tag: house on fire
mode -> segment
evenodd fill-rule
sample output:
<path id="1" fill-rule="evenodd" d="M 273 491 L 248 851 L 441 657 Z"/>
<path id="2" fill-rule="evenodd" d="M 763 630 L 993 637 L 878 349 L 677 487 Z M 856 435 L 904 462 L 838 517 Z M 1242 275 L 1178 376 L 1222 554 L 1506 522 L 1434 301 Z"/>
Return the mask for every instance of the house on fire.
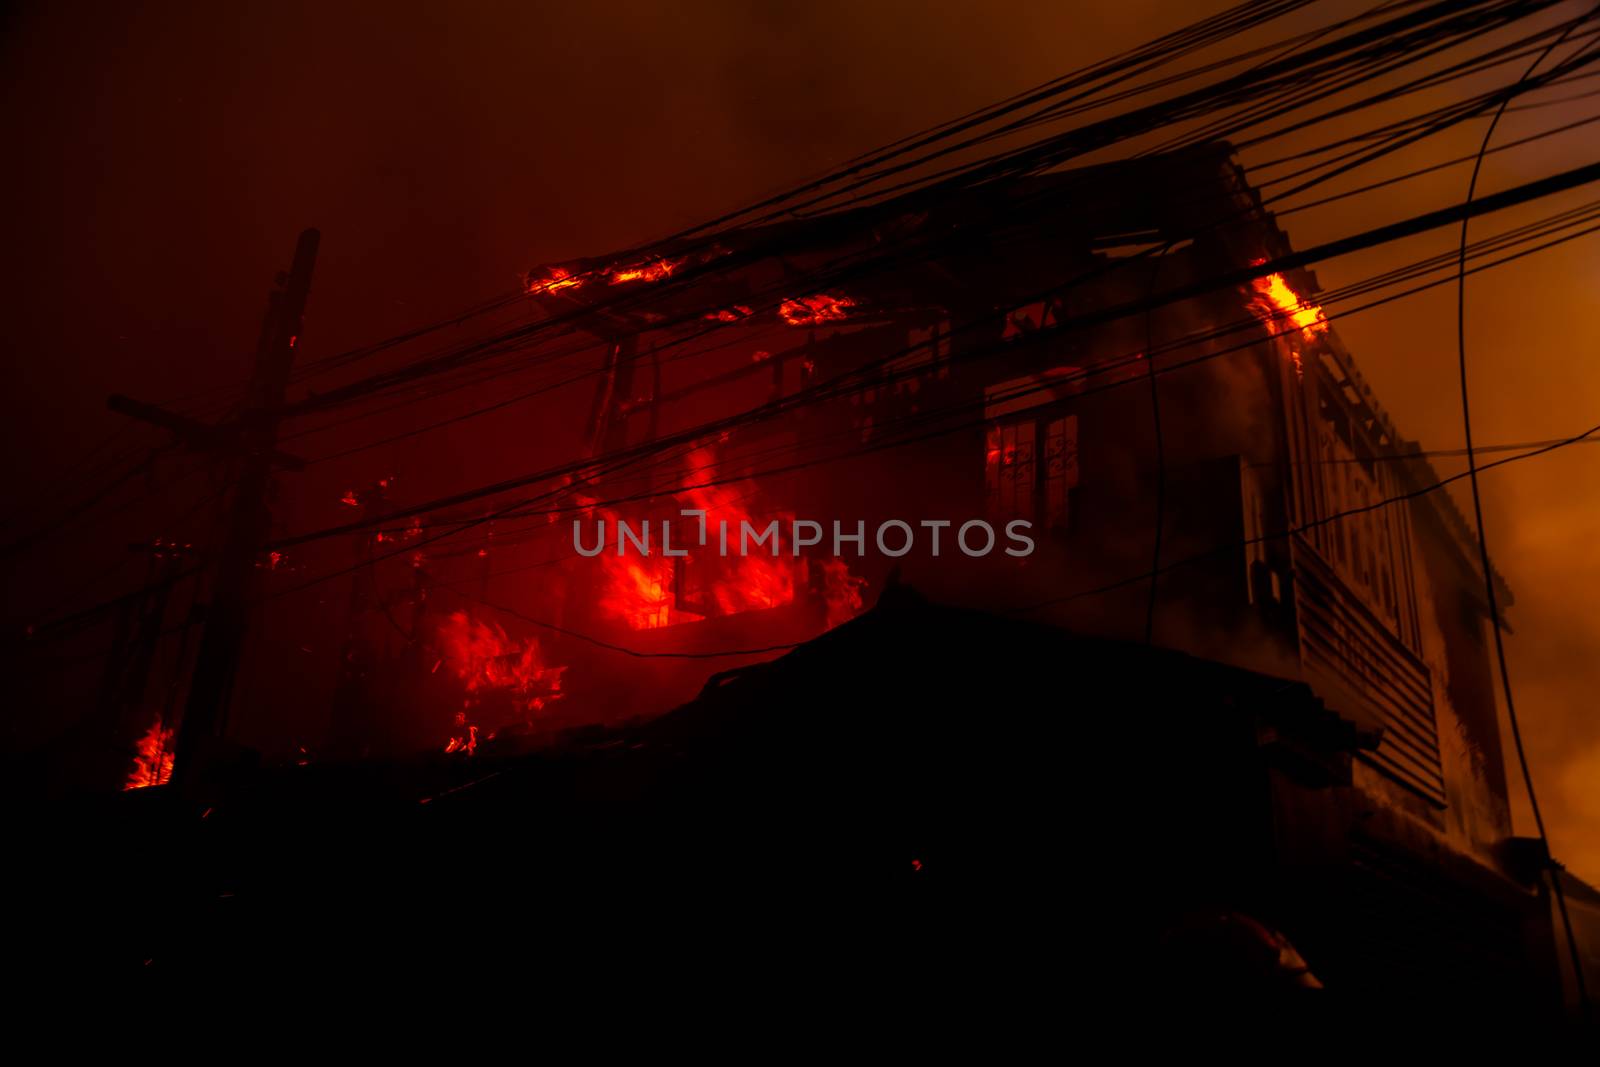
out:
<path id="1" fill-rule="evenodd" d="M 529 297 L 602 341 L 607 355 L 590 422 L 594 455 L 650 457 L 616 472 L 619 503 L 593 502 L 599 516 L 677 519 L 683 507 L 730 521 L 806 518 L 868 530 L 864 553 L 821 545 L 777 555 L 602 556 L 573 562 L 593 595 L 568 596 L 563 622 L 646 649 L 751 648 L 805 640 L 856 613 L 889 584 L 904 583 L 932 602 L 1108 638 L 1153 644 L 1301 686 L 1364 740 L 1330 779 L 1275 772 L 1259 800 L 1270 812 L 1275 870 L 1334 910 L 1378 897 L 1424 926 L 1444 921 L 1495 932 L 1470 939 L 1490 958 L 1531 928 L 1550 959 L 1548 908 L 1511 832 L 1505 756 L 1489 661 L 1488 617 L 1473 535 L 1428 464 L 1387 416 L 1316 300 L 1316 276 L 1297 270 L 1207 292 L 1195 283 L 1287 254 L 1288 240 L 1224 144 L 1122 162 L 911 195 L 528 272 Z M 1027 557 L 957 554 L 949 538 L 971 519 L 1030 521 L 1037 549 Z M 896 558 L 874 550 L 872 532 L 888 521 L 951 523 L 940 555 L 924 539 Z M 1000 657 L 939 660 L 938 671 L 998 676 L 1038 670 Z M 1060 702 L 1041 692 L 1036 714 L 1059 714 L 1074 682 L 1062 676 Z M 668 467 L 679 492 L 649 497 Z M 1161 294 L 1187 288 L 1200 294 L 1169 302 Z"/>

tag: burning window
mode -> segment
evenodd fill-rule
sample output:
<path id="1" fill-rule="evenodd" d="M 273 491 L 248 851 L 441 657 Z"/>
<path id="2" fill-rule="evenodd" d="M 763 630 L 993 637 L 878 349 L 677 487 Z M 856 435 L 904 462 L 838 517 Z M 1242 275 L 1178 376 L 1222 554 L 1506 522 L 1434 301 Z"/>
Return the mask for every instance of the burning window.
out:
<path id="1" fill-rule="evenodd" d="M 986 437 L 985 478 L 987 507 L 991 518 L 999 520 L 1026 519 L 1049 529 L 1066 529 L 1069 491 L 1078 484 L 1077 416 L 1063 413 L 1056 402 L 1074 391 L 1081 376 L 1076 367 L 1057 367 L 1034 376 L 996 384 L 986 389 L 988 426 Z"/>
<path id="2" fill-rule="evenodd" d="M 1068 516 L 1068 491 L 1078 483 L 1077 417 L 1073 415 L 1011 418 L 991 423 L 987 431 L 985 476 L 987 508 L 991 517 L 998 520 L 1024 519 L 1038 523 L 1048 529 L 1065 529 Z"/>
<path id="3" fill-rule="evenodd" d="M 990 514 L 998 516 L 1034 519 L 1036 490 L 1035 451 L 1036 423 L 1030 420 L 990 425 L 987 437 L 986 472 L 986 488 Z"/>
<path id="4" fill-rule="evenodd" d="M 651 544 L 645 515 L 626 520 L 611 510 L 596 509 L 594 517 L 612 531 L 610 542 L 601 531 L 602 548 L 597 557 L 601 573 L 600 607 L 602 614 L 635 630 L 656 629 L 705 619 L 781 607 L 794 601 L 800 566 L 781 541 L 780 531 L 791 518 L 785 513 L 754 510 L 759 493 L 754 483 L 729 475 L 711 446 L 702 446 L 689 454 L 683 476 L 687 487 L 676 494 L 677 504 L 700 513 L 697 519 L 668 513 L 657 517 L 670 523 L 673 555 L 665 555 L 665 527 L 657 526 L 656 541 Z M 632 531 L 643 529 L 646 549 L 630 548 L 624 553 L 616 549 L 622 538 L 621 523 L 627 523 Z M 748 553 L 740 550 L 745 538 L 754 538 L 757 547 Z"/>

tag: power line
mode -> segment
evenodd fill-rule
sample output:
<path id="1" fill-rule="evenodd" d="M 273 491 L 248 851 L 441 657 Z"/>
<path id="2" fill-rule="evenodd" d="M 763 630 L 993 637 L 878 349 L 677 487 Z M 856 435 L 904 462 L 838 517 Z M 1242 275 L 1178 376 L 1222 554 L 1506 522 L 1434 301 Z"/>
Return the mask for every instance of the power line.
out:
<path id="1" fill-rule="evenodd" d="M 1600 180 L 1600 162 L 1583 166 L 1472 201 L 1426 213 L 1275 258 L 1254 266 L 1237 269 L 1185 284 L 1152 298 L 1087 312 L 1046 329 L 1057 332 L 1099 324 L 1222 289 L 1243 285 L 1253 280 L 1414 235 Z M 273 546 L 281 548 L 479 499 L 587 469 L 597 461 L 622 459 L 681 444 L 782 414 L 836 393 L 864 374 L 916 350 L 917 345 L 887 357 L 876 359 L 818 385 L 727 418 L 719 419 L 593 460 L 582 460 L 455 494 L 358 522 L 346 523 L 278 540 Z M 1054 290 L 1042 290 L 1030 299 L 1045 299 Z"/>
<path id="2" fill-rule="evenodd" d="M 1219 545 L 1102 585 L 1069 594 L 1003 610 L 1000 614 L 1029 614 L 1046 608 L 1111 592 L 1202 562 L 1220 554 L 1288 538 L 1339 521 L 1423 497 L 1468 477 L 1467 471 L 1365 504 L 1344 509 L 1274 532 Z M 693 652 L 643 651 L 619 645 L 527 616 L 514 609 L 470 595 L 441 582 L 462 597 L 485 605 L 533 625 L 569 636 L 606 649 L 639 658 L 718 658 L 754 655 L 789 649 L 805 643 L 801 641 L 750 649 L 729 649 Z M 1540 456 L 1580 443 L 1600 440 L 1600 423 L 1578 434 L 1554 440 L 1538 448 L 1503 458 L 1477 468 L 1484 471 Z"/>
<path id="3" fill-rule="evenodd" d="M 1466 348 L 1466 266 L 1469 217 L 1462 217 L 1460 231 L 1457 276 L 1457 349 L 1462 418 L 1474 522 L 1494 645 L 1504 700 L 1522 776 L 1535 822 L 1574 971 L 1575 984 L 1582 1011 L 1587 1018 L 1590 1008 L 1584 972 L 1584 959 L 1578 945 L 1558 872 L 1550 856 L 1549 843 L 1521 733 L 1504 645 L 1498 599 L 1486 537 L 1471 421 Z M 1507 94 L 1485 132 L 1468 185 L 1466 199 L 1469 204 L 1475 195 L 1483 159 L 1511 96 Z M 1528 68 L 1521 80 L 1527 81 L 1553 50 L 1560 45 L 1579 22 L 1575 21 Z M 1598 5 L 1589 14 L 1600 13 Z"/>
<path id="4" fill-rule="evenodd" d="M 1482 30 L 1487 19 L 1496 25 L 1506 24 L 1530 11 L 1540 9 L 1546 4 L 1485 5 L 1474 5 L 1486 9 L 1469 19 L 1469 14 L 1453 10 L 1452 5 L 1435 5 L 1431 10 L 1435 16 L 1448 13 L 1451 17 L 1441 24 L 1443 29 L 1436 25 L 1429 32 L 1436 35 L 1447 31 L 1459 37 L 1469 29 Z M 320 408 L 346 400 L 363 391 L 369 391 L 375 386 L 384 386 L 415 377 L 419 374 L 426 373 L 456 365 L 473 355 L 472 346 L 460 353 L 432 366 L 426 365 L 409 369 L 399 379 L 393 375 L 385 375 L 368 382 L 345 387 L 330 394 L 325 394 L 308 403 Z M 1370 32 L 1363 35 L 1350 35 L 1331 44 L 1325 43 L 1319 47 L 1327 56 L 1336 57 L 1345 52 L 1353 52 L 1357 45 L 1370 45 L 1374 35 Z M 1013 172 L 1018 173 L 1044 165 L 1060 162 L 1060 154 L 1058 150 L 1056 157 L 1049 159 L 1018 156 L 1014 153 L 996 162 L 1003 162 Z M 586 314 L 616 306 L 623 306 L 642 297 L 640 293 L 625 293 L 618 297 L 586 310 Z M 689 269 L 680 276 L 662 283 L 666 287 L 687 283 L 704 275 L 706 271 Z M 576 320 L 573 315 L 561 315 L 529 329 L 536 332 L 554 325 L 569 323 Z M 1199 96 L 1190 102 L 1221 97 L 1221 91 L 1217 86 L 1198 91 Z M 1029 151 L 1037 155 L 1045 149 L 1065 143 L 1058 136 Z M 1109 131 L 1116 129 L 1116 121 L 1104 120 L 1100 123 L 1084 129 L 1092 131 L 1097 129 Z M 1285 77 L 1296 76 L 1302 79 L 1311 77 L 1296 67 L 1277 72 Z M 1155 114 L 1145 109 L 1140 114 L 1145 115 L 1144 122 L 1154 121 Z M 1064 136 L 1075 136 L 1081 139 L 1091 136 L 1082 130 Z M 1413 21 L 1407 24 L 1414 30 L 1417 26 L 1428 24 L 1425 18 L 1421 23 Z M 1122 130 L 1115 133 L 1115 137 L 1127 137 L 1128 131 Z M 1395 28 L 1387 22 L 1382 29 L 1386 32 Z M 1162 121 L 1172 121 L 1173 116 L 1165 116 Z M 1233 92 L 1241 91 L 1238 85 L 1234 85 Z M 726 264 L 720 266 L 731 267 L 737 264 Z M 940 189 L 948 189 L 947 182 Z M 529 331 L 520 331 L 525 337 Z M 1112 121 L 1112 126 L 1105 125 Z"/>

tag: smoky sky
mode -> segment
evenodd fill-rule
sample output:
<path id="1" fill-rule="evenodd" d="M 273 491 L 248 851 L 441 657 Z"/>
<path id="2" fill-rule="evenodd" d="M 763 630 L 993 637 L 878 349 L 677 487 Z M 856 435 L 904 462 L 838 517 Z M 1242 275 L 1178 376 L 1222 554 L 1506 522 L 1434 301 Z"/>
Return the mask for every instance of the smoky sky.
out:
<path id="1" fill-rule="evenodd" d="M 791 185 L 838 161 L 1128 47 L 1226 6 L 1220 3 L 826 2 L 798 3 L 291 3 L 22 4 L 5 17 L 3 51 L 6 232 L 6 497 L 27 518 L 89 444 L 118 428 L 103 401 L 114 390 L 161 401 L 244 381 L 267 287 L 305 225 L 325 234 L 300 358 L 312 359 L 447 316 L 510 289 L 530 265 L 633 245 Z M 1514 592 L 1510 665 L 1556 852 L 1590 880 L 1600 880 L 1600 629 L 1600 448 L 1576 447 L 1484 475 L 1489 542 Z M 1475 424 L 1480 443 L 1565 437 L 1600 421 L 1595 292 L 1600 291 L 1600 242 L 1589 237 L 1469 282 L 1468 323 Z M 1403 434 L 1433 449 L 1461 446 L 1453 288 L 1339 322 L 1338 329 Z M 460 488 L 571 453 L 577 425 L 561 413 L 514 412 L 485 426 L 473 445 L 401 446 L 284 489 L 290 521 L 323 522 L 333 483 L 393 467 L 416 469 L 418 481 Z M 1281 219 L 1299 247 L 1460 199 L 1469 171 L 1458 167 L 1339 205 Z M 54 540 L 24 575 L 8 574 L 8 622 L 37 609 L 58 578 L 111 558 L 142 531 L 104 524 Z M 1592 160 L 1594 139 L 1579 133 L 1488 158 L 1480 185 L 1487 192 Z M 1453 246 L 1455 233 L 1439 233 L 1315 267 L 1326 288 Z M 1495 136 L 1505 140 L 1593 113 L 1594 99 L 1508 115 Z M 1393 162 L 1396 171 L 1475 150 L 1482 123 L 1418 146 Z M 1295 29 L 1355 6 L 1334 4 L 1279 26 Z M 1506 226 L 1582 200 L 1575 196 L 1504 220 Z"/>

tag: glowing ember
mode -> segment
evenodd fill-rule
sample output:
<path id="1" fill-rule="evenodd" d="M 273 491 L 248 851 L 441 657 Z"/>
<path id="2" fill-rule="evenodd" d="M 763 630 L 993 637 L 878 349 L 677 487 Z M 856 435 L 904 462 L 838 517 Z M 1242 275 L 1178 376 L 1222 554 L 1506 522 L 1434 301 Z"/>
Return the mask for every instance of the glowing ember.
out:
<path id="1" fill-rule="evenodd" d="M 584 282 L 581 277 L 573 276 L 568 270 L 557 267 L 551 269 L 549 273 L 541 278 L 535 278 L 530 274 L 526 280 L 526 290 L 529 295 L 538 295 L 557 292 L 579 286 Z"/>
<path id="2" fill-rule="evenodd" d="M 848 567 L 842 559 L 828 559 L 821 564 L 823 577 L 822 594 L 827 608 L 826 625 L 831 629 L 855 617 L 863 609 L 862 591 L 866 584 L 865 579 L 850 574 Z"/>
<path id="3" fill-rule="evenodd" d="M 819 293 L 808 296 L 786 300 L 779 307 L 780 318 L 789 326 L 811 326 L 830 321 L 839 321 L 846 318 L 849 309 L 856 305 L 852 298 L 826 293 Z"/>
<path id="4" fill-rule="evenodd" d="M 172 749 L 173 731 L 162 728 L 161 718 L 157 717 L 150 727 L 137 743 L 134 766 L 123 787 L 124 791 L 166 784 L 170 780 L 173 764 L 173 754 Z"/>
<path id="5" fill-rule="evenodd" d="M 465 713 L 458 713 L 456 719 L 457 725 L 467 727 L 465 736 L 452 736 L 444 750 L 446 754 L 460 752 L 470 756 L 474 754 L 477 746 L 479 726 L 467 723 Z"/>
<path id="6" fill-rule="evenodd" d="M 1249 308 L 1269 326 L 1286 320 L 1298 329 L 1303 340 L 1309 342 L 1328 330 L 1327 318 L 1320 306 L 1298 295 L 1279 272 L 1251 281 L 1257 297 L 1249 303 Z M 1300 353 L 1292 349 L 1297 374 L 1301 370 Z M 1255 260 L 1251 266 L 1260 266 L 1266 260 Z"/>
<path id="7" fill-rule="evenodd" d="M 668 277 L 683 264 L 683 260 L 660 259 L 649 263 L 613 270 L 610 276 L 610 284 L 616 285 L 638 281 L 658 282 Z"/>
<path id="8" fill-rule="evenodd" d="M 733 307 L 706 314 L 703 318 L 707 320 L 727 323 L 739 321 L 750 316 L 753 312 L 750 307 L 743 305 L 734 305 Z"/>

